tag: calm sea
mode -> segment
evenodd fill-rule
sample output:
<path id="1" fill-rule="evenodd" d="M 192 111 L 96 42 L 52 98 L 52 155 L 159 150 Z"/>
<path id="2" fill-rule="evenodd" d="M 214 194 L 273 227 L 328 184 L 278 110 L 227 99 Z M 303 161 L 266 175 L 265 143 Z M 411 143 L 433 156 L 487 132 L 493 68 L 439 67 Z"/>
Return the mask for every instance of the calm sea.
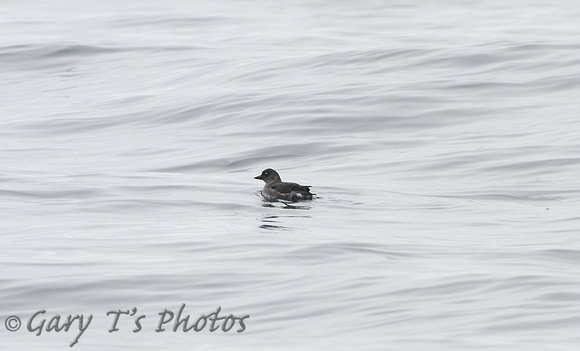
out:
<path id="1" fill-rule="evenodd" d="M 0 2 L 0 349 L 11 350 L 83 350 L 579 350 L 580 342 L 580 12 L 577 1 L 198 1 L 23 1 Z M 252 178 L 266 168 L 275 168 L 285 180 L 313 186 L 315 200 L 293 204 L 264 202 L 260 194 L 263 183 Z"/>

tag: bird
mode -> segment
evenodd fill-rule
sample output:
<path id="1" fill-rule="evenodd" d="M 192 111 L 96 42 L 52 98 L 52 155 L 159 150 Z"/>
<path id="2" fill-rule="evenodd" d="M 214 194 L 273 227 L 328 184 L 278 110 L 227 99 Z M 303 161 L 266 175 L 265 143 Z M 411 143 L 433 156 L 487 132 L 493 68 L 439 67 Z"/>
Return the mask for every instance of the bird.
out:
<path id="1" fill-rule="evenodd" d="M 253 178 L 256 179 L 263 180 L 265 184 L 262 190 L 262 195 L 269 200 L 279 199 L 292 201 L 294 202 L 302 200 L 312 200 L 314 194 L 310 193 L 310 186 L 305 186 L 289 182 L 282 182 L 282 181 L 279 175 L 274 169 L 269 168 L 266 169 L 259 175 Z"/>

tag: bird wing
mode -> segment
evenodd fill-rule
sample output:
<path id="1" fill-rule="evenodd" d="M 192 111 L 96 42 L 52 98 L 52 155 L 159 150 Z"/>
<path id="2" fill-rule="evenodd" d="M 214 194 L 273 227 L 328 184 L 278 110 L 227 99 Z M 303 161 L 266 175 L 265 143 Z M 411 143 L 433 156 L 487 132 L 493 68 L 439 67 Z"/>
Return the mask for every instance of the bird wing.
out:
<path id="1" fill-rule="evenodd" d="M 281 193 L 289 193 L 293 191 L 309 191 L 309 186 L 302 186 L 296 183 L 292 183 L 282 182 L 283 183 L 278 183 L 271 186 L 271 188 Z"/>

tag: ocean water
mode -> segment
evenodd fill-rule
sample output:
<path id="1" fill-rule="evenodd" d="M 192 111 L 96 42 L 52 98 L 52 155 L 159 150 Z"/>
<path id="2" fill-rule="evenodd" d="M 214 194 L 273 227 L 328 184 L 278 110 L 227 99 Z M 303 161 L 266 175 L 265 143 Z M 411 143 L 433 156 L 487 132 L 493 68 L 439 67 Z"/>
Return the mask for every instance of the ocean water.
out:
<path id="1" fill-rule="evenodd" d="M 580 13 L 576 1 L 335 1 L 49 1 L 1 2 L 0 8 L 0 347 L 9 350 L 96 350 L 577 350 L 580 346 Z M 316 199 L 292 204 L 264 201 L 259 193 L 263 183 L 252 178 L 266 168 L 276 168 L 284 180 L 311 185 Z M 82 335 L 78 317 L 66 325 L 67 318 L 83 315 Z"/>

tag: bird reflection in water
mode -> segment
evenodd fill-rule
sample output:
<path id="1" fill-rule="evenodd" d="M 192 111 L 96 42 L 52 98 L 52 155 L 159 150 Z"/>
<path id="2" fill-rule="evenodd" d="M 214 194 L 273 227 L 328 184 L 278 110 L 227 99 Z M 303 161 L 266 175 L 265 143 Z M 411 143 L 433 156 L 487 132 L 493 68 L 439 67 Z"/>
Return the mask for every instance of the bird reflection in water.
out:
<path id="1" fill-rule="evenodd" d="M 275 214 L 270 214 L 264 215 L 261 219 L 262 225 L 260 225 L 260 229 L 275 230 L 288 230 L 294 228 L 283 225 L 285 221 L 282 220 L 285 218 L 311 218 L 311 216 L 307 215 L 292 214 L 288 213 L 287 215 Z M 276 208 L 284 210 L 301 210 L 306 211 L 310 210 L 310 206 L 302 203 L 298 203 L 289 201 L 279 200 L 272 200 L 262 199 L 263 203 L 262 206 L 268 208 Z"/>

